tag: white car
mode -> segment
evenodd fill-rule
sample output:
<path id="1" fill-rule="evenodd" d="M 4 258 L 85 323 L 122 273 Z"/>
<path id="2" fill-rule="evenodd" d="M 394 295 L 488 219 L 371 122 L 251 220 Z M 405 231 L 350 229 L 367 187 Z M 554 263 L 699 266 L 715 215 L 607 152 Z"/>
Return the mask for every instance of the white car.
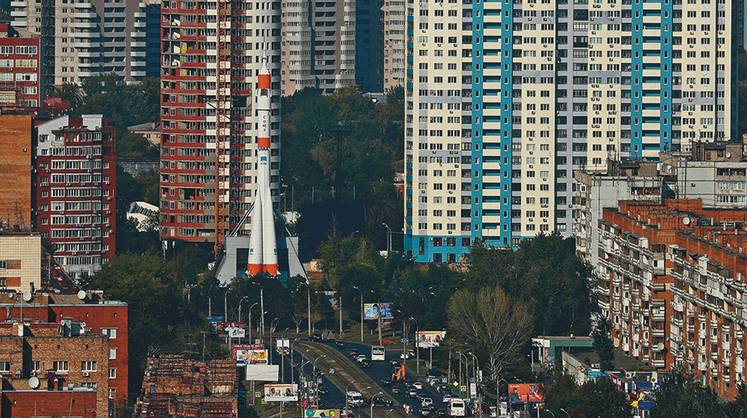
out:
<path id="1" fill-rule="evenodd" d="M 406 352 L 408 353 L 401 353 L 400 355 L 400 359 L 409 359 L 413 357 L 414 355 L 410 352 Z"/>
<path id="2" fill-rule="evenodd" d="M 421 402 L 421 406 L 424 407 L 428 407 L 433 405 L 433 401 L 432 398 L 424 397 L 426 398 L 422 398 Z"/>
<path id="3" fill-rule="evenodd" d="M 414 381 L 412 385 L 415 389 L 420 390 L 424 389 L 423 388 L 423 386 L 422 382 L 418 381 Z"/>
<path id="4" fill-rule="evenodd" d="M 362 354 L 359 355 L 355 357 L 355 358 L 357 362 L 361 363 L 367 360 L 367 356 Z"/>
<path id="5" fill-rule="evenodd" d="M 361 393 L 359 392 L 354 391 L 350 391 L 346 393 L 346 402 L 349 406 L 354 407 L 358 407 L 363 406 L 365 402 L 363 397 Z"/>

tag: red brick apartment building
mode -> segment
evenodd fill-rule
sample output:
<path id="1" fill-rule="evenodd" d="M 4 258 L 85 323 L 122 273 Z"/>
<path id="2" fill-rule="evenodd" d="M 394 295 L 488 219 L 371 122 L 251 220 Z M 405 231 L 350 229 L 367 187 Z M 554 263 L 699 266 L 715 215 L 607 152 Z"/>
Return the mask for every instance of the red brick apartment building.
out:
<path id="1" fill-rule="evenodd" d="M 78 278 L 86 274 L 93 274 L 115 255 L 116 209 L 116 159 L 115 130 L 107 124 L 102 115 L 84 115 L 80 117 L 63 116 L 38 124 L 34 166 L 36 170 L 34 205 L 35 210 L 34 217 L 36 229 L 44 234 L 56 248 L 55 259 L 69 275 Z"/>
<path id="2" fill-rule="evenodd" d="M 606 290 L 599 300 L 602 309 L 609 313 L 614 344 L 629 355 L 663 371 L 670 370 L 679 364 L 723 396 L 733 398 L 736 394 L 738 383 L 744 382 L 746 370 L 743 353 L 747 345 L 744 336 L 747 320 L 747 257 L 743 252 L 747 245 L 747 210 L 704 209 L 699 200 L 670 200 L 663 203 L 622 201 L 617 208 L 604 209 L 603 219 L 599 223 L 599 266 L 602 272 L 597 290 Z"/>
<path id="3" fill-rule="evenodd" d="M 41 77 L 40 52 L 40 38 L 23 31 L 16 30 L 7 23 L 0 23 L 0 107 L 8 106 L 37 109 L 41 106 L 42 99 L 40 81 Z"/>
<path id="4" fill-rule="evenodd" d="M 2 159 L 2 170 L 0 170 L 0 226 L 15 230 L 31 227 L 32 166 L 32 114 L 0 114 L 0 155 Z"/>
<path id="5" fill-rule="evenodd" d="M 0 375 L 3 381 L 2 406 L 4 416 L 27 416 L 22 411 L 34 405 L 53 406 L 56 401 L 64 402 L 64 407 L 74 407 L 86 413 L 71 414 L 78 416 L 107 416 L 111 405 L 125 403 L 128 398 L 128 317 L 127 303 L 105 300 L 99 292 L 88 292 L 84 298 L 73 295 L 39 293 L 26 302 L 20 294 L 0 293 Z M 43 416 L 70 415 L 64 408 L 64 413 L 35 413 Z M 21 412 L 15 412 L 16 404 Z M 93 403 L 90 398 L 93 390 Z"/>

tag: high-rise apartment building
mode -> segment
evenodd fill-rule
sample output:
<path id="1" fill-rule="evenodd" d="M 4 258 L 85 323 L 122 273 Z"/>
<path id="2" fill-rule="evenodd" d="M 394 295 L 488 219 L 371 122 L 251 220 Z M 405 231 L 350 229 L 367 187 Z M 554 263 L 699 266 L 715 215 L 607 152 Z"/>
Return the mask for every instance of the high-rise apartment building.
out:
<path id="1" fill-rule="evenodd" d="M 381 0 L 340 0 L 329 2 L 312 2 L 289 0 L 282 0 L 282 95 L 290 95 L 307 87 L 314 87 L 321 90 L 323 94 L 330 94 L 337 89 L 357 84 L 365 92 L 382 91 L 383 53 L 383 37 L 381 15 Z"/>
<path id="2" fill-rule="evenodd" d="M 272 79 L 272 95 L 270 124 L 271 144 L 270 185 L 275 202 L 279 185 L 280 1 L 258 0 L 237 3 L 224 0 L 176 1 L 164 3 L 162 10 L 161 116 L 161 193 L 160 220 L 162 239 L 173 241 L 202 242 L 222 245 L 226 233 L 235 227 L 254 201 L 257 172 L 257 135 L 258 127 L 256 87 L 258 73 L 266 56 Z M 248 229 L 251 223 L 249 218 L 243 225 Z"/>
<path id="3" fill-rule="evenodd" d="M 144 23 L 150 22 L 159 27 L 161 22 L 145 17 L 155 11 L 148 3 L 137 0 L 88 0 L 65 2 L 50 0 L 14 0 L 10 3 L 13 27 L 26 30 L 41 37 L 43 85 L 45 89 L 66 83 L 79 83 L 87 77 L 113 73 L 123 76 L 128 81 L 140 81 L 145 75 L 146 51 L 144 38 L 148 35 L 159 37 L 155 32 L 144 27 Z"/>
<path id="4" fill-rule="evenodd" d="M 383 46 L 384 50 L 383 65 L 383 90 L 387 91 L 395 87 L 404 86 L 405 76 L 405 49 L 406 45 L 405 36 L 405 0 L 384 0 L 382 9 L 383 19 Z"/>
<path id="5" fill-rule="evenodd" d="M 80 117 L 64 116 L 37 125 L 37 145 L 35 150 L 34 167 L 36 175 L 33 206 L 35 229 L 44 234 L 55 248 L 54 259 L 71 276 L 77 278 L 95 273 L 114 256 L 116 241 L 116 162 L 115 129 L 107 125 L 102 115 L 84 115 Z"/>
<path id="6" fill-rule="evenodd" d="M 419 261 L 457 261 L 469 248 L 470 243 L 479 238 L 491 246 L 512 247 L 523 239 L 554 230 L 568 236 L 572 230 L 573 170 L 605 171 L 607 157 L 657 157 L 659 152 L 674 149 L 688 150 L 695 141 L 735 140 L 737 103 L 733 88 L 738 78 L 735 65 L 737 46 L 743 43 L 743 1 L 646 2 L 638 0 L 614 2 L 588 1 L 561 2 L 551 1 L 444 2 L 432 0 L 407 4 L 405 249 Z"/>

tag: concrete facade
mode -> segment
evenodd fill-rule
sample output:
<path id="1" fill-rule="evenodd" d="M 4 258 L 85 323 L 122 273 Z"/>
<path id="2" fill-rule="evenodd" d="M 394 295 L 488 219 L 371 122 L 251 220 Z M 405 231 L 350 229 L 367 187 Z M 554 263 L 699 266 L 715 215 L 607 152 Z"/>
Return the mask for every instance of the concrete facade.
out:
<path id="1" fill-rule="evenodd" d="M 405 251 L 419 262 L 459 260 L 476 239 L 494 247 L 515 247 L 524 239 L 553 231 L 569 237 L 573 232 L 574 170 L 605 171 L 607 158 L 657 158 L 661 151 L 689 151 L 693 143 L 731 140 L 736 138 L 738 98 L 732 94 L 733 85 L 743 78 L 731 70 L 738 57 L 733 52 L 743 46 L 743 24 L 744 2 L 719 3 L 706 0 L 683 3 L 524 1 L 474 2 L 409 1 L 407 5 L 405 160 Z"/>
<path id="2" fill-rule="evenodd" d="M 11 290 L 21 293 L 41 289 L 42 285 L 42 242 L 41 235 L 21 234 L 0 234 L 0 288 Z"/>

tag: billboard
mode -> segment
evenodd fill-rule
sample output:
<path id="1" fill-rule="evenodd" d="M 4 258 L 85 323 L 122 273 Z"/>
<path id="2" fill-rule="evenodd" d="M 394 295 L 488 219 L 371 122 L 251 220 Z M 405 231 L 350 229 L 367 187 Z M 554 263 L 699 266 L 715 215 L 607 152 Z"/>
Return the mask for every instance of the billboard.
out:
<path id="1" fill-rule="evenodd" d="M 508 384 L 508 393 L 511 403 L 539 403 L 544 402 L 545 398 L 544 385 L 539 383 L 530 383 L 526 384 Z"/>
<path id="2" fill-rule="evenodd" d="M 234 358 L 236 359 L 238 365 L 255 364 L 268 364 L 268 352 L 264 347 L 264 345 L 254 345 L 244 344 L 242 345 L 233 345 L 232 349 Z"/>
<path id="3" fill-rule="evenodd" d="M 279 380 L 279 365 L 255 364 L 247 364 L 245 374 L 245 380 L 249 381 L 253 381 L 276 382 Z"/>
<path id="4" fill-rule="evenodd" d="M 305 409 L 304 412 L 304 417 L 309 418 L 338 418 L 341 416 L 339 410 L 334 410 L 312 409 Z"/>
<path id="5" fill-rule="evenodd" d="M 439 347 L 441 342 L 445 339 L 446 331 L 416 331 L 416 341 L 417 347 L 422 348 L 430 348 Z"/>
<path id="6" fill-rule="evenodd" d="M 264 387 L 264 400 L 268 402 L 292 402 L 298 400 L 298 384 L 266 384 Z"/>
<path id="7" fill-rule="evenodd" d="M 228 334 L 229 338 L 244 338 L 245 336 L 245 329 L 240 327 L 230 326 L 224 329 L 225 333 Z"/>
<path id="8" fill-rule="evenodd" d="M 392 310 L 392 304 L 387 302 L 388 303 L 368 303 L 364 304 L 364 317 L 366 320 L 393 319 Z"/>

